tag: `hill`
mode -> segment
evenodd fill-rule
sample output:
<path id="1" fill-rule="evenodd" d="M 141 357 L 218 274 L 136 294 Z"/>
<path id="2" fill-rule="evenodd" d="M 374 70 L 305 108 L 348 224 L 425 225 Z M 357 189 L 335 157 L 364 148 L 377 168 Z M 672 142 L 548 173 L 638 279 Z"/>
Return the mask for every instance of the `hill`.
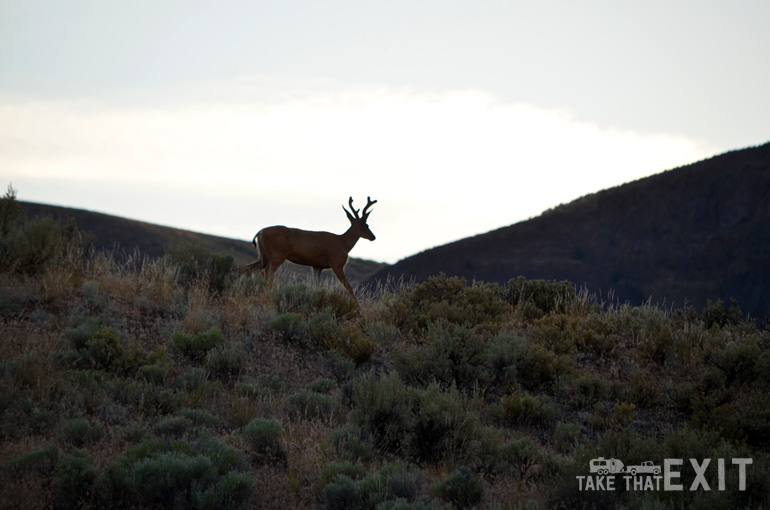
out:
<path id="1" fill-rule="evenodd" d="M 385 268 L 372 277 L 372 282 L 400 276 L 420 282 L 440 272 L 490 282 L 505 282 L 520 275 L 530 279 L 569 280 L 589 290 L 635 305 L 650 300 L 675 306 L 692 305 L 699 309 L 711 300 L 736 298 L 745 312 L 759 318 L 770 315 L 770 190 L 770 143 L 761 146 L 731 152 L 584 197 L 546 212 L 536 218 L 425 251 Z"/>
<path id="2" fill-rule="evenodd" d="M 257 259 L 257 254 L 250 241 L 239 240 L 203 234 L 176 228 L 162 226 L 85 210 L 54 206 L 36 203 L 22 202 L 29 219 L 42 215 L 50 216 L 61 221 L 73 218 L 80 229 L 93 235 L 95 248 L 121 254 L 133 254 L 136 250 L 143 256 L 156 259 L 162 256 L 169 247 L 183 247 L 191 244 L 199 246 L 216 253 L 222 252 L 231 254 L 240 266 Z M 346 273 L 352 282 L 362 281 L 386 264 L 351 257 L 346 268 Z M 310 272 L 298 266 L 287 262 L 287 270 L 302 273 Z"/>

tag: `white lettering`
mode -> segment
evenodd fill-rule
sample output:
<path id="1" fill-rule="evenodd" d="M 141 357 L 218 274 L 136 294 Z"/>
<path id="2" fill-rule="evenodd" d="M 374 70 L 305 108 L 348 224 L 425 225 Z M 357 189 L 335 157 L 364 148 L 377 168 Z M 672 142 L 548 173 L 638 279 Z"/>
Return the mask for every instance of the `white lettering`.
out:
<path id="1" fill-rule="evenodd" d="M 683 459 L 664 459 L 664 491 L 683 491 L 683 485 L 679 484 L 673 484 L 671 479 L 680 477 L 680 471 L 672 471 L 672 465 L 683 465 Z"/>
<path id="2" fill-rule="evenodd" d="M 749 465 L 753 463 L 753 458 L 732 458 L 732 464 L 737 464 L 739 467 L 739 491 L 746 491 L 746 465 Z"/>
<path id="3" fill-rule="evenodd" d="M 702 485 L 705 491 L 710 491 L 710 488 L 706 480 L 705 476 L 705 472 L 709 464 L 711 459 L 704 459 L 703 464 L 699 465 L 696 459 L 690 459 L 690 461 L 696 474 L 696 476 L 689 490 L 692 491 L 697 490 L 698 485 Z"/>

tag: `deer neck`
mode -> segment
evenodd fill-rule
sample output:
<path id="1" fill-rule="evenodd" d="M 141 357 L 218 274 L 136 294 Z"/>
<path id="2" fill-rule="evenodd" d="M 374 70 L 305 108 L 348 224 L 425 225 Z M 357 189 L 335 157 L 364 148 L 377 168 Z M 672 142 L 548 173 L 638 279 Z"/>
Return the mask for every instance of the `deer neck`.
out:
<path id="1" fill-rule="evenodd" d="M 360 237 L 354 229 L 352 225 L 345 233 L 340 235 L 341 239 L 342 239 L 343 243 L 347 249 L 348 253 L 351 251 L 358 241 Z"/>

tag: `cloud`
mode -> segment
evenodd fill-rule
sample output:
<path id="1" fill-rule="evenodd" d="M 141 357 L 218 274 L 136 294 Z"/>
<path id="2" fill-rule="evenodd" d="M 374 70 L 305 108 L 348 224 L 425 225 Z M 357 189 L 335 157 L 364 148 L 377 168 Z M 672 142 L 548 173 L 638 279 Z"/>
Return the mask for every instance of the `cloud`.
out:
<path id="1" fill-rule="evenodd" d="M 154 201 L 167 200 L 176 226 L 242 238 L 261 226 L 278 223 L 342 232 L 346 222 L 338 205 L 351 195 L 362 202 L 368 194 L 380 200 L 370 221 L 379 241 L 357 245 L 355 255 L 391 262 L 427 248 L 522 220 L 579 196 L 706 157 L 720 150 L 676 134 L 635 132 L 601 127 L 576 118 L 569 112 L 503 101 L 483 91 L 434 92 L 373 86 L 342 86 L 319 82 L 294 85 L 257 79 L 225 84 L 213 84 L 90 100 L 50 100 L 0 97 L 0 168 L 6 180 L 26 180 L 40 194 L 48 181 L 61 191 L 58 202 L 166 224 L 160 204 L 145 218 L 136 207 L 143 191 L 154 190 Z M 131 200 L 124 198 L 130 188 Z"/>

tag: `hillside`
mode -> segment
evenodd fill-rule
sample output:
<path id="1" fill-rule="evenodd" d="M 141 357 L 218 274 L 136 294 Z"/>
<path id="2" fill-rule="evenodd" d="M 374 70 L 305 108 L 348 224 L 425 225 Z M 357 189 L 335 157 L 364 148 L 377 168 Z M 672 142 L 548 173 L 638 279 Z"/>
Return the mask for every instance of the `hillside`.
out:
<path id="1" fill-rule="evenodd" d="M 530 279 L 569 280 L 594 292 L 637 305 L 648 300 L 680 307 L 686 304 L 701 309 L 711 300 L 736 298 L 745 312 L 759 318 L 770 315 L 770 184 L 770 143 L 757 147 L 731 152 L 584 197 L 546 212 L 539 217 L 422 252 L 383 269 L 373 277 L 372 282 L 400 276 L 421 281 L 441 272 L 466 278 L 501 283 L 520 275 Z"/>
<path id="2" fill-rule="evenodd" d="M 22 202 L 27 214 L 30 219 L 43 214 L 62 221 L 73 217 L 80 229 L 93 235 L 95 249 L 124 254 L 132 254 L 137 251 L 144 256 L 154 259 L 161 257 L 169 247 L 183 247 L 191 244 L 199 246 L 216 253 L 222 252 L 231 254 L 240 266 L 257 259 L 257 254 L 250 241 L 233 239 L 197 233 L 190 231 L 147 223 L 85 210 L 60 207 L 36 203 Z M 351 257 L 346 267 L 346 272 L 352 283 L 363 280 L 386 264 Z M 309 273 L 305 269 L 290 263 L 286 263 L 287 270 L 300 273 Z"/>
<path id="3" fill-rule="evenodd" d="M 0 280 L 0 508 L 243 510 L 281 508 L 317 510 L 658 509 L 768 508 L 770 504 L 770 406 L 770 327 L 749 321 L 720 302 L 701 313 L 655 307 L 603 306 L 568 284 L 517 279 L 503 286 L 477 283 L 468 287 L 460 278 L 438 277 L 421 284 L 359 292 L 359 307 L 338 283 L 282 285 L 227 270 L 196 272 L 169 256 L 137 265 L 114 257 L 90 257 L 78 232 L 45 218 L 23 224 L 5 221 L 9 209 L 0 203 Z M 621 460 L 625 466 L 654 465 L 659 473 L 595 473 L 594 458 Z M 665 490 L 663 478 L 680 486 L 684 490 Z M 668 461 L 678 461 L 668 477 Z"/>

